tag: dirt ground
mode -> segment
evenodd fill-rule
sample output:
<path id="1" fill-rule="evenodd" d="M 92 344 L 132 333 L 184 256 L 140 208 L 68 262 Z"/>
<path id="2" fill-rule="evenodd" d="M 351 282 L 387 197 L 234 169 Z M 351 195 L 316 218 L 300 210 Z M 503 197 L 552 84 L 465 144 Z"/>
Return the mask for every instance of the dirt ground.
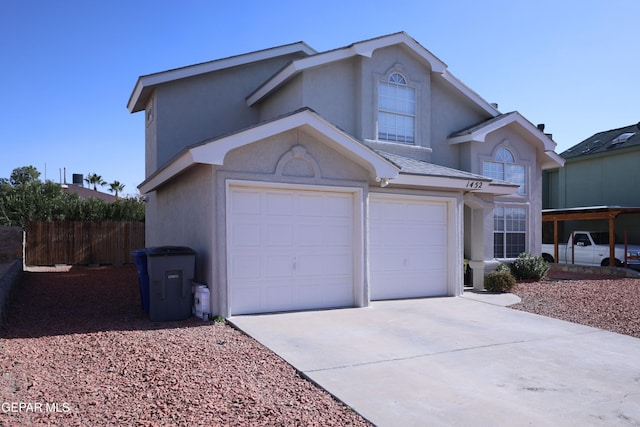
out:
<path id="1" fill-rule="evenodd" d="M 125 425 L 158 426 L 168 425 L 191 426 L 202 425 L 223 426 L 362 426 L 370 424 L 353 411 L 301 376 L 289 365 L 257 342 L 223 322 L 206 322 L 194 317 L 182 321 L 152 322 L 141 308 L 136 270 L 131 266 L 123 267 L 73 268 L 60 272 L 26 272 L 11 299 L 0 336 L 0 425 L 17 426 L 55 425 L 74 426 L 106 426 Z"/>

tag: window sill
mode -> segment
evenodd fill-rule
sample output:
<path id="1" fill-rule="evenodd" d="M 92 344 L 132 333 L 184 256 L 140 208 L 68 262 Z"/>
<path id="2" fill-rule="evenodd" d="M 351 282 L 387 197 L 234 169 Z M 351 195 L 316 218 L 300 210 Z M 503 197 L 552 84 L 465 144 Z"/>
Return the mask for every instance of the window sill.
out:
<path id="1" fill-rule="evenodd" d="M 375 147 L 383 150 L 386 148 L 390 149 L 399 148 L 403 150 L 411 151 L 416 153 L 425 154 L 431 154 L 433 150 L 429 147 L 425 147 L 416 145 L 412 143 L 393 142 L 389 141 L 382 140 L 364 139 L 365 143 Z"/>

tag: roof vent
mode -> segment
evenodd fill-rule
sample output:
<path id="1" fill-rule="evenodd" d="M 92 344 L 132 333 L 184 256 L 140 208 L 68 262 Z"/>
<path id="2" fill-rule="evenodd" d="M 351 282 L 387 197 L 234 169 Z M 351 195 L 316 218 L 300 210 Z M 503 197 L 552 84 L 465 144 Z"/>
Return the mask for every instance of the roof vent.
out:
<path id="1" fill-rule="evenodd" d="M 610 147 L 611 147 L 622 144 L 628 140 L 633 136 L 635 135 L 635 132 L 626 132 L 621 134 L 612 140 Z"/>
<path id="2" fill-rule="evenodd" d="M 541 123 L 543 124 L 538 124 L 537 127 L 540 131 L 544 132 L 545 128 L 545 124 Z"/>

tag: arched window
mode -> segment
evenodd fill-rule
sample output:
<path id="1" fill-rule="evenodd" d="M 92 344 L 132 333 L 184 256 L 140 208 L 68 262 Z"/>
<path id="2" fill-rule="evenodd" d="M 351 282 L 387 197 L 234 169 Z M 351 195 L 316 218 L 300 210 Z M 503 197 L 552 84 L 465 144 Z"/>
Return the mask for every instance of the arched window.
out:
<path id="1" fill-rule="evenodd" d="M 407 82 L 404 76 L 397 72 L 392 72 L 386 81 L 379 82 L 378 105 L 378 139 L 382 140 L 413 144 L 415 140 L 416 96 L 415 88 L 407 87 Z"/>
<path id="2" fill-rule="evenodd" d="M 499 149 L 494 157 L 494 161 L 487 161 L 483 162 L 483 175 L 492 178 L 510 182 L 519 185 L 517 193 L 522 195 L 526 194 L 526 181 L 525 166 L 516 164 L 513 154 L 506 148 Z"/>
<path id="3" fill-rule="evenodd" d="M 499 258 L 514 258 L 526 250 L 527 230 L 527 212 L 525 207 L 514 204 L 498 204 L 494 210 L 494 257 Z M 483 175 L 519 185 L 517 194 L 526 195 L 526 171 L 525 166 L 517 164 L 515 157 L 511 151 L 505 148 L 500 148 L 492 160 L 483 162 Z"/>

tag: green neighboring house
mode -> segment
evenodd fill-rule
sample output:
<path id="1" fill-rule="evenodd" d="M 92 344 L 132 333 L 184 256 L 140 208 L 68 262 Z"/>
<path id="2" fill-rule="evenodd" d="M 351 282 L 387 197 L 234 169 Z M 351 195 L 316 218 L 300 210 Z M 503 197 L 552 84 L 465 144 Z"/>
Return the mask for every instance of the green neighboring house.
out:
<path id="1" fill-rule="evenodd" d="M 563 209 L 602 206 L 640 207 L 640 123 L 597 133 L 560 154 L 565 161 L 564 167 L 543 171 L 543 209 Z M 640 243 L 640 214 L 624 214 L 615 219 L 616 240 L 622 242 L 624 231 L 628 232 L 629 243 Z M 607 220 L 585 220 L 583 221 L 567 221 L 563 226 L 561 239 L 566 239 L 572 230 L 583 229 L 607 231 Z M 549 236 L 549 231 L 545 229 L 544 236 Z"/>

